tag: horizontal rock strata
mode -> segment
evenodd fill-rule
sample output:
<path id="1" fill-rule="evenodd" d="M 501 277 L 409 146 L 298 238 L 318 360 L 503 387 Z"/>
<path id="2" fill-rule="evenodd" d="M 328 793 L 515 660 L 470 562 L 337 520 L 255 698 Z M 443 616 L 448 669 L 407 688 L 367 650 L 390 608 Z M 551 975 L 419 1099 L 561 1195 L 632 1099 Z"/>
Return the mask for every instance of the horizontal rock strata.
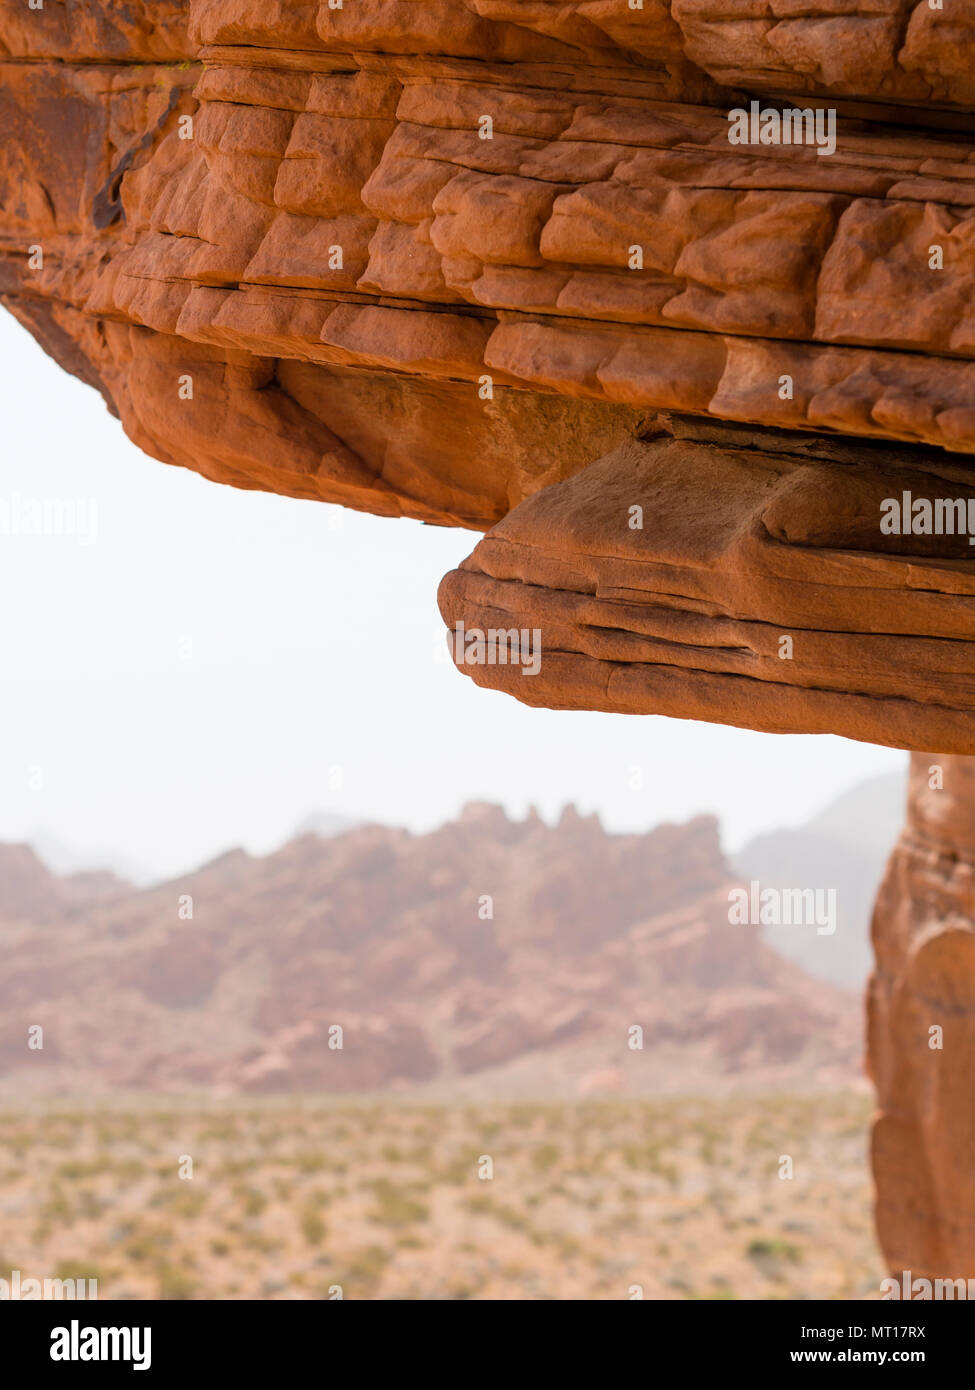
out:
<path id="1" fill-rule="evenodd" d="M 884 502 L 928 501 L 951 497 L 975 518 L 975 475 L 948 456 L 929 450 L 911 456 L 865 445 L 850 447 L 677 420 L 671 434 L 629 443 L 573 478 L 537 493 L 512 511 L 441 584 L 440 603 L 458 667 L 482 686 L 502 689 L 529 705 L 675 715 L 773 731 L 831 732 L 896 747 L 975 752 L 975 576 L 968 534 L 884 534 Z M 531 661 L 505 644 L 482 650 L 466 633 L 524 631 Z"/>
<path id="2" fill-rule="evenodd" d="M 141 448 L 219 481 L 485 529 L 536 488 L 574 472 L 626 437 L 649 410 L 676 409 L 775 426 L 933 443 L 958 452 L 975 446 L 975 324 L 970 303 L 975 192 L 972 140 L 947 128 L 918 133 L 899 104 L 922 101 L 929 126 L 972 104 L 971 78 L 952 56 L 975 11 L 956 0 L 949 13 L 881 0 L 863 17 L 854 6 L 741 5 L 531 0 L 350 0 L 345 4 L 172 3 L 156 6 L 50 4 L 0 19 L 4 124 L 22 137 L 3 150 L 0 285 L 4 301 L 67 367 L 100 387 Z M 836 154 L 824 160 L 813 147 L 729 146 L 727 110 L 748 88 L 868 101 L 840 119 Z M 193 377 L 193 405 L 177 393 L 182 377 Z M 943 247 L 943 269 L 929 268 L 931 244 Z"/>
<path id="3" fill-rule="evenodd" d="M 495 603 L 551 632 L 544 673 L 527 686 L 493 669 L 475 674 L 536 702 L 685 714 L 772 729 L 829 729 L 879 741 L 968 752 L 970 551 L 878 537 L 876 490 L 965 488 L 975 437 L 975 141 L 969 133 L 975 86 L 958 52 L 975 27 L 975 4 L 848 3 L 574 0 L 344 0 L 81 5 L 68 0 L 0 19 L 4 143 L 0 166 L 0 296 L 53 355 L 100 390 L 143 450 L 217 481 L 493 532 L 444 589 L 446 608 L 471 617 Z M 730 144 L 728 111 L 756 94 L 837 114 L 834 152 L 815 144 Z M 666 411 L 751 426 L 752 452 L 718 439 L 665 441 Z M 861 438 L 905 447 L 856 459 L 768 443 L 789 431 L 797 441 Z M 629 494 L 653 516 L 646 531 L 621 530 L 620 499 Z M 772 650 L 778 630 L 796 637 L 789 663 Z"/>

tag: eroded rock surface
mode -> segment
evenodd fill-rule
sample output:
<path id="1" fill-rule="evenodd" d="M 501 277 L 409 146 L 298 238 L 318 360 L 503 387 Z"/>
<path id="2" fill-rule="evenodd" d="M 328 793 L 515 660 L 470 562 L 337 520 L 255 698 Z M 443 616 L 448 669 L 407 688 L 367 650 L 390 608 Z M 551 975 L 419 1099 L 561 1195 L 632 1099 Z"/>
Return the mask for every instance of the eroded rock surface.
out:
<path id="1" fill-rule="evenodd" d="M 975 759 L 915 754 L 912 762 L 907 824 L 891 860 L 876 903 L 873 932 L 876 966 L 869 990 L 869 1045 L 871 1070 L 878 1093 L 879 1113 L 873 1136 L 873 1160 L 878 1192 L 878 1224 L 884 1252 L 892 1269 L 928 1279 L 975 1278 L 975 1190 L 972 1183 L 975 1122 L 972 1093 L 975 1064 Z"/>
<path id="2" fill-rule="evenodd" d="M 830 518 L 831 465 L 776 466 L 776 538 L 734 542 L 732 516 L 755 528 L 764 469 L 686 446 L 651 447 L 663 471 L 629 471 L 633 438 L 667 428 L 659 412 L 674 410 L 777 429 L 918 443 L 946 451 L 933 483 L 963 480 L 975 442 L 975 142 L 963 130 L 975 91 L 954 50 L 975 25 L 975 7 L 956 0 L 949 12 L 880 0 L 863 16 L 856 6 L 647 0 L 640 10 L 607 0 L 390 0 L 250 5 L 241 0 L 125 6 L 107 3 L 9 10 L 0 22 L 5 140 L 0 171 L 0 288 L 4 302 L 64 365 L 98 387 L 142 449 L 218 481 L 485 531 L 532 498 L 445 591 L 451 616 L 475 618 L 486 590 L 471 577 L 490 555 L 551 551 L 567 497 L 584 499 L 562 558 L 588 574 L 581 592 L 606 605 L 604 538 L 617 535 L 610 490 L 628 479 L 632 504 L 671 508 L 683 460 L 695 477 L 685 511 L 611 543 L 630 606 L 618 638 L 571 635 L 547 598 L 546 674 L 530 688 L 487 671 L 482 677 L 534 702 L 695 715 L 771 729 L 831 729 L 881 741 L 975 752 L 966 728 L 968 557 L 950 549 L 883 551 L 871 519 Z M 752 93 L 790 93 L 839 107 L 836 151 L 825 159 L 815 145 L 730 145 L 727 111 Z M 677 593 L 695 612 L 695 636 L 665 637 L 651 571 L 663 561 L 720 589 Z M 776 627 L 802 633 L 790 668 L 768 656 Z M 884 464 L 891 488 L 913 466 L 907 453 Z M 523 591 L 514 607 L 541 622 Z M 550 576 L 538 590 L 576 588 Z M 862 677 L 851 655 L 870 650 Z"/>
<path id="3" fill-rule="evenodd" d="M 674 432 L 629 442 L 580 474 L 531 496 L 488 533 L 466 562 L 442 581 L 439 604 L 453 636 L 454 661 L 479 684 L 504 690 L 532 705 L 639 713 L 648 711 L 776 731 L 831 732 L 896 747 L 968 751 L 975 747 L 975 574 L 967 535 L 885 535 L 878 530 L 885 499 L 936 499 L 957 496 L 975 519 L 975 474 L 950 455 L 856 447 L 680 421 L 668 422 Z"/>

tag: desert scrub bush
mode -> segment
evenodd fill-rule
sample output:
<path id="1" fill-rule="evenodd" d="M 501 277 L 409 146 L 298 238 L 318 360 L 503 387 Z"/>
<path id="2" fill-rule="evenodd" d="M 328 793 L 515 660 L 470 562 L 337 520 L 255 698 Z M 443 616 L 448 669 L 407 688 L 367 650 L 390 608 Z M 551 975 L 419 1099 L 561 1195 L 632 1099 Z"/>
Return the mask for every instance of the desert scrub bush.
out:
<path id="1" fill-rule="evenodd" d="M 709 1166 L 713 1166 L 717 1162 L 719 1150 L 719 1136 L 708 1127 L 698 1134 L 698 1156 L 702 1162 Z"/>
<path id="2" fill-rule="evenodd" d="M 396 1227 L 415 1224 L 429 1219 L 429 1208 L 425 1203 L 418 1201 L 405 1190 L 394 1186 L 385 1177 L 375 1181 L 372 1185 L 375 1200 L 374 1205 L 368 1214 L 370 1220 L 379 1225 Z"/>
<path id="3" fill-rule="evenodd" d="M 241 1206 L 245 1216 L 249 1218 L 257 1218 L 262 1214 L 268 1205 L 268 1201 L 264 1194 L 255 1188 L 238 1188 L 235 1192 L 235 1197 Z"/>
<path id="4" fill-rule="evenodd" d="M 211 1119 L 207 1126 L 197 1136 L 199 1142 L 218 1142 L 236 1140 L 241 1136 L 236 1119 L 228 1116 Z"/>
<path id="5" fill-rule="evenodd" d="M 536 1243 L 544 1242 L 545 1236 L 535 1232 L 526 1215 L 522 1211 L 503 1203 L 497 1203 L 491 1207 L 491 1214 L 496 1221 L 510 1229 L 525 1234 Z"/>
<path id="6" fill-rule="evenodd" d="M 780 1239 L 757 1239 L 750 1242 L 746 1252 L 750 1258 L 773 1258 L 787 1261 L 791 1263 L 797 1263 L 801 1261 L 802 1255 L 801 1249 L 795 1245 Z"/>
<path id="7" fill-rule="evenodd" d="M 489 1193 L 477 1192 L 466 1198 L 465 1205 L 468 1210 L 476 1214 L 492 1214 L 495 1209 L 495 1201 Z"/>
<path id="8" fill-rule="evenodd" d="M 476 1169 L 470 1158 L 465 1156 L 464 1158 L 454 1159 L 445 1165 L 437 1169 L 435 1176 L 441 1182 L 454 1186 L 463 1186 L 476 1175 Z"/>
<path id="9" fill-rule="evenodd" d="M 54 1278 L 61 1280 L 72 1280 L 77 1281 L 95 1279 L 100 1285 L 104 1283 L 104 1275 L 97 1267 L 74 1260 L 61 1260 L 55 1267 Z"/>
<path id="10" fill-rule="evenodd" d="M 630 1141 L 623 1144 L 620 1150 L 621 1156 L 627 1167 L 634 1171 L 655 1172 L 659 1173 L 661 1169 L 661 1156 L 662 1146 L 659 1142 L 651 1143 L 638 1143 Z"/>
<path id="11" fill-rule="evenodd" d="M 170 1301 L 191 1301 L 196 1295 L 197 1283 L 187 1272 L 173 1265 L 163 1264 L 157 1267 L 156 1274 L 158 1282 L 158 1295 L 160 1299 Z"/>
<path id="12" fill-rule="evenodd" d="M 294 1153 L 291 1157 L 291 1165 L 300 1172 L 306 1174 L 319 1173 L 327 1169 L 332 1172 L 346 1172 L 346 1165 L 342 1163 L 330 1163 L 323 1150 L 305 1150 Z"/>
<path id="13" fill-rule="evenodd" d="M 673 1163 L 659 1162 L 654 1165 L 653 1171 L 665 1181 L 674 1193 L 680 1189 L 682 1180 L 679 1168 Z"/>
<path id="14" fill-rule="evenodd" d="M 110 1161 L 106 1168 L 117 1179 L 127 1182 L 137 1181 L 148 1174 L 148 1168 L 138 1160 L 132 1159 Z M 163 1177 L 170 1177 L 175 1168 L 171 1163 L 156 1171 Z"/>
<path id="15" fill-rule="evenodd" d="M 155 1229 L 138 1230 L 129 1237 L 123 1248 L 128 1258 L 136 1262 L 146 1262 L 159 1261 L 161 1256 L 172 1244 L 172 1236 L 166 1231 Z"/>
<path id="16" fill-rule="evenodd" d="M 39 1214 L 41 1222 L 47 1225 L 62 1226 L 70 1226 L 74 1222 L 76 1214 L 73 1205 L 58 1184 L 53 1183 L 47 1199 L 40 1208 Z"/>
<path id="17" fill-rule="evenodd" d="M 344 1269 L 338 1273 L 334 1282 L 339 1283 L 347 1283 L 352 1290 L 359 1295 L 374 1291 L 394 1256 L 391 1251 L 381 1246 L 373 1244 L 359 1249 L 351 1253 L 344 1263 Z"/>
<path id="18" fill-rule="evenodd" d="M 776 1279 L 781 1278 L 786 1267 L 800 1263 L 802 1259 L 802 1252 L 800 1247 L 781 1239 L 766 1239 L 760 1238 L 750 1241 L 746 1251 L 747 1256 L 767 1278 Z"/>
<path id="19" fill-rule="evenodd" d="M 477 1289 L 465 1279 L 451 1278 L 448 1282 L 446 1291 L 448 1299 L 459 1301 L 465 1301 L 475 1298 Z"/>
<path id="20" fill-rule="evenodd" d="M 247 1231 L 240 1236 L 240 1243 L 242 1247 L 266 1255 L 280 1248 L 280 1242 L 275 1238 L 258 1231 Z"/>
<path id="21" fill-rule="evenodd" d="M 550 1171 L 559 1163 L 561 1156 L 561 1151 L 558 1145 L 550 1141 L 535 1148 L 532 1153 L 531 1160 L 532 1166 L 537 1173 L 546 1173 Z"/>
<path id="22" fill-rule="evenodd" d="M 299 1224 L 304 1240 L 311 1245 L 318 1245 L 322 1243 L 327 1232 L 327 1224 L 314 1206 L 306 1205 L 301 1212 L 299 1218 Z"/>
<path id="23" fill-rule="evenodd" d="M 85 1188 L 78 1191 L 77 1195 L 78 1205 L 78 1211 L 81 1218 L 89 1220 L 95 1220 L 106 1210 L 110 1208 L 111 1202 L 109 1198 L 104 1198 L 93 1190 Z"/>
<path id="24" fill-rule="evenodd" d="M 105 1157 L 94 1160 L 86 1161 L 73 1160 L 59 1164 L 55 1170 L 55 1176 L 70 1181 L 78 1181 L 88 1177 L 97 1176 L 111 1170 L 111 1160 Z"/>
<path id="25" fill-rule="evenodd" d="M 191 1220 L 202 1214 L 207 1204 L 208 1195 L 205 1189 L 198 1188 L 188 1189 L 184 1183 L 181 1190 L 177 1190 L 168 1203 L 169 1208 L 173 1214 L 179 1217 Z"/>

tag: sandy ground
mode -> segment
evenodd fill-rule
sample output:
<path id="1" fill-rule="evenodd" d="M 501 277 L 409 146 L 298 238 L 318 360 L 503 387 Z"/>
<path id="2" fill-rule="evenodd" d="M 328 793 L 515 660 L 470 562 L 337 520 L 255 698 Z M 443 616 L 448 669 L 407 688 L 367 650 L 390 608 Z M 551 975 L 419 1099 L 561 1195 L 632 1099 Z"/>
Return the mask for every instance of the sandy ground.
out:
<path id="1" fill-rule="evenodd" d="M 152 1298 L 401 1299 L 876 1299 L 883 1273 L 873 1234 L 866 1146 L 870 1101 L 858 1092 L 823 1095 L 451 1105 L 316 1099 L 212 1101 L 139 1098 L 87 1110 L 6 1108 L 0 1116 L 0 1276 L 97 1278 L 99 1299 Z"/>

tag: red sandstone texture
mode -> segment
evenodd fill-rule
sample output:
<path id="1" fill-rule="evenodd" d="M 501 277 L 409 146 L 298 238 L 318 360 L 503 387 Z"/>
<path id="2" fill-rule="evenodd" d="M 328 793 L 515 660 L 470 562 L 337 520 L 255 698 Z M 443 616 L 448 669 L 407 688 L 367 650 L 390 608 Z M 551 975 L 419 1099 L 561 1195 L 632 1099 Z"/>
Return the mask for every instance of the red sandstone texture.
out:
<path id="1" fill-rule="evenodd" d="M 972 1184 L 975 1119 L 972 1103 L 975 1044 L 975 762 L 968 758 L 913 756 L 908 821 L 889 866 L 877 900 L 873 928 L 876 965 L 869 992 L 869 1051 L 880 1111 L 873 1135 L 874 1167 L 878 1188 L 878 1225 L 885 1256 L 894 1270 L 910 1270 L 919 1277 L 970 1277 L 975 1267 L 975 1189 Z"/>
<path id="2" fill-rule="evenodd" d="M 876 528 L 882 501 L 890 495 L 892 471 L 915 498 L 957 496 L 975 500 L 975 475 L 949 456 L 839 446 L 674 421 L 677 434 L 629 442 L 573 478 L 538 492 L 491 530 L 460 569 L 448 575 L 441 585 L 441 611 L 456 633 L 455 658 L 463 661 L 466 629 L 536 634 L 542 652 L 535 671 L 527 661 L 462 665 L 479 684 L 499 687 L 531 704 L 640 713 L 646 710 L 773 730 L 841 733 L 896 747 L 966 749 L 972 745 L 975 684 L 975 573 L 966 536 L 881 536 Z M 640 499 L 639 526 L 632 526 L 633 499 Z"/>
<path id="3" fill-rule="evenodd" d="M 649 0 L 637 11 L 615 0 L 349 0 L 341 6 L 230 1 L 106 4 L 8 9 L 0 21 L 5 141 L 0 159 L 0 296 L 64 365 L 98 387 L 142 449 L 218 481 L 491 532 L 470 563 L 476 574 L 518 535 L 519 573 L 505 575 L 504 611 L 554 618 L 541 626 L 546 676 L 533 687 L 492 666 L 468 673 L 532 702 L 688 715 L 772 730 L 827 730 L 904 746 L 974 752 L 968 552 L 881 537 L 875 501 L 900 489 L 915 453 L 817 458 L 804 441 L 844 435 L 931 450 L 917 465 L 936 489 L 964 480 L 975 441 L 975 320 L 972 307 L 975 147 L 968 132 L 975 88 L 960 49 L 975 33 L 975 5 L 959 0 L 942 12 L 900 0 L 822 5 Z M 749 424 L 756 449 L 772 430 L 792 434 L 804 466 L 788 468 L 779 444 L 778 532 L 764 545 L 730 537 L 761 528 L 759 462 L 738 491 L 717 446 L 688 487 L 687 520 L 627 531 L 628 507 L 654 508 L 695 451 L 632 444 L 665 433 L 670 411 Z M 814 145 L 730 145 L 727 111 L 755 95 L 839 110 L 835 153 L 824 159 Z M 444 587 L 445 617 L 475 624 L 485 599 L 466 571 Z M 587 644 L 553 615 L 595 601 L 596 630 Z M 875 510 L 835 525 L 826 502 L 839 494 Z M 916 636 L 914 667 L 944 655 L 945 682 L 912 670 L 899 653 Z M 568 566 L 539 580 L 529 559 L 563 547 Z M 585 501 L 610 474 L 619 478 L 618 510 Z M 767 655 L 778 630 L 795 638 L 791 666 Z M 575 539 L 558 534 L 573 496 L 585 505 Z M 661 600 L 660 565 L 676 570 Z M 725 651 L 731 633 L 744 634 L 743 650 Z M 837 665 L 856 642 L 857 668 Z"/>
<path id="4" fill-rule="evenodd" d="M 886 497 L 970 501 L 975 440 L 974 0 L 932 8 L 923 0 L 647 0 L 637 11 L 617 0 L 264 0 L 47 3 L 42 11 L 8 6 L 0 20 L 0 298 L 65 367 L 98 388 L 141 449 L 220 482 L 488 532 L 440 593 L 449 627 L 540 632 L 540 671 L 459 661 L 461 671 L 530 703 L 688 716 L 776 731 L 819 731 L 951 755 L 975 753 L 973 562 L 966 535 L 882 533 L 878 514 Z M 965 1032 L 974 910 L 964 876 L 975 787 L 963 761 L 949 756 L 955 787 L 919 799 L 878 908 L 871 1050 L 883 1107 L 876 1148 L 882 1239 L 893 1263 L 957 1277 L 973 1274 Z M 729 144 L 727 111 L 752 100 L 837 110 L 836 148 Z M 951 1020 L 955 1044 L 933 1061 L 915 1050 L 933 1001 Z"/>

